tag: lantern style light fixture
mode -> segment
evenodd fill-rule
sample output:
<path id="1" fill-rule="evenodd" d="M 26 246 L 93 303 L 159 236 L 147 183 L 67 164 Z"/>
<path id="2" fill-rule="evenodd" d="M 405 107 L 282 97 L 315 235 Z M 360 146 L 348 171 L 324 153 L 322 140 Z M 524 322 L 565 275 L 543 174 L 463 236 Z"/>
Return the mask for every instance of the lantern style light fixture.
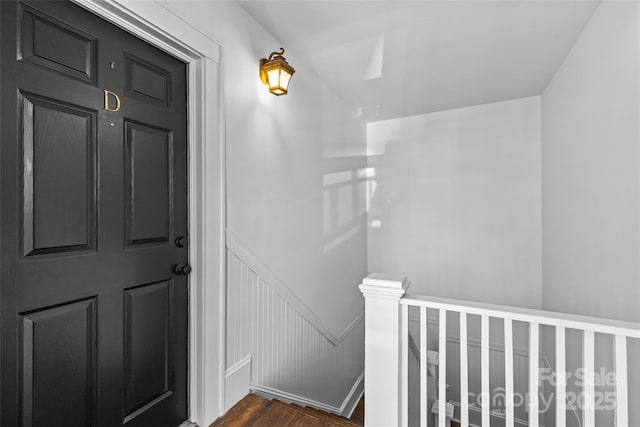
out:
<path id="1" fill-rule="evenodd" d="M 270 92 L 276 96 L 287 95 L 289 82 L 292 76 L 295 72 L 295 69 L 287 63 L 286 59 L 282 56 L 285 52 L 285 48 L 280 48 L 280 51 L 270 53 L 268 59 L 263 57 L 260 61 L 260 77 L 263 83 L 268 86 Z"/>

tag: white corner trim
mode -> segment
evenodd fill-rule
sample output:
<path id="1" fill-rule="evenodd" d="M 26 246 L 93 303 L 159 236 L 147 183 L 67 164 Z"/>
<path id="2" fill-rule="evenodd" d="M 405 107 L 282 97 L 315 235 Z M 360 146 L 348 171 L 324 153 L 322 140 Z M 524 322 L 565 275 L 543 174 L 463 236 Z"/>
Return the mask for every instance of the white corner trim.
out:
<path id="1" fill-rule="evenodd" d="M 162 7 L 166 9 L 170 13 L 176 16 L 181 20 L 185 22 L 186 25 L 194 29 L 195 31 L 203 34 L 217 45 L 218 47 L 224 44 L 219 40 L 212 34 L 208 30 L 208 28 L 195 25 L 187 21 L 180 16 L 180 8 L 185 6 L 183 4 L 177 3 L 167 2 L 164 0 L 154 0 Z M 217 57 L 213 51 L 211 58 L 218 58 L 220 53 L 220 48 L 214 47 L 210 49 L 218 49 L 218 55 Z"/>
<path id="2" fill-rule="evenodd" d="M 220 62 L 220 45 L 205 34 L 197 30 L 157 1 L 97 0 L 71 0 L 75 3 L 87 9 L 118 26 L 126 29 L 133 34 L 166 52 L 171 54 L 187 62 L 196 58 L 206 57 L 216 62 Z M 135 19 L 135 25 L 131 24 Z"/>
<path id="3" fill-rule="evenodd" d="M 325 338 L 331 342 L 334 346 L 338 346 L 360 322 L 364 321 L 364 312 L 358 313 L 352 321 L 337 337 L 314 312 L 287 286 L 278 277 L 267 265 L 263 262 L 236 236 L 228 229 L 226 231 L 226 243 L 228 248 L 262 279 L 281 297 L 288 303 L 322 334 Z"/>

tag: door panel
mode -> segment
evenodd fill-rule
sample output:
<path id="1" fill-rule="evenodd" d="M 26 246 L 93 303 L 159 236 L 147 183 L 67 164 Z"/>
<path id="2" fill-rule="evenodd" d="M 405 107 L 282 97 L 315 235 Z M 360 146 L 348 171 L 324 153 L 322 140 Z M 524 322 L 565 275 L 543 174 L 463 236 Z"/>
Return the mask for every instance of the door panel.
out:
<path id="1" fill-rule="evenodd" d="M 0 424 L 10 426 L 76 426 L 81 425 L 176 426 L 187 418 L 187 277 L 174 275 L 173 266 L 187 262 L 188 248 L 172 244 L 177 235 L 187 236 L 186 65 L 67 1 L 28 2 L 2 1 L 0 5 L 1 56 L 0 85 L 0 187 L 2 194 L 0 209 L 0 270 L 1 328 Z M 121 100 L 120 111 L 105 110 L 103 89 L 115 93 Z"/>
<path id="2" fill-rule="evenodd" d="M 95 83 L 95 72 L 97 57 L 95 37 L 76 28 L 65 24 L 63 22 L 27 6 L 23 6 L 19 9 L 20 13 L 21 54 L 22 60 L 83 80 Z"/>
<path id="3" fill-rule="evenodd" d="M 94 172 L 96 136 L 95 132 L 96 112 L 80 107 L 53 100 L 48 100 L 35 95 L 21 94 L 18 101 L 22 106 L 22 133 L 23 217 L 24 256 L 30 256 L 42 254 L 95 248 L 95 240 L 97 223 L 96 212 L 96 181 Z"/>
<path id="4" fill-rule="evenodd" d="M 125 153 L 127 166 L 126 177 L 126 187 L 128 191 L 126 197 L 128 205 L 127 214 L 127 245 L 133 245 L 148 243 L 169 242 L 171 218 L 171 204 L 172 196 L 170 178 L 173 174 L 173 139 L 170 131 L 128 121 L 125 121 L 126 137 L 125 145 L 126 149 Z"/>
<path id="5" fill-rule="evenodd" d="M 125 54 L 125 94 L 130 97 L 139 99 L 145 102 L 151 103 L 166 107 L 170 106 L 171 82 L 171 73 L 154 64 L 145 61 L 130 54 Z"/>
<path id="6" fill-rule="evenodd" d="M 21 315 L 22 325 L 22 352 L 21 357 L 23 376 L 22 386 L 23 392 L 23 425 L 92 425 L 95 416 L 96 376 L 95 345 L 95 299 L 89 299 Z"/>
<path id="7" fill-rule="evenodd" d="M 160 282 L 125 290 L 125 403 L 128 416 L 135 412 L 135 416 L 151 402 L 167 397 L 171 392 L 170 387 L 172 383 L 171 361 L 172 349 L 170 325 L 173 323 L 171 318 L 172 314 L 171 280 Z"/>

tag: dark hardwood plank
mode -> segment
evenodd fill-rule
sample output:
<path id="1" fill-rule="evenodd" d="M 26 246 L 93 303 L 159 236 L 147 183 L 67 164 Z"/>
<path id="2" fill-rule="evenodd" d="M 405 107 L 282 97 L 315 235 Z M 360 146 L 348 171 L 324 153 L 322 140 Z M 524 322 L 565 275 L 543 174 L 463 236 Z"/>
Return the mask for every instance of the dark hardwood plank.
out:
<path id="1" fill-rule="evenodd" d="M 253 394 L 248 394 L 222 417 L 215 421 L 210 427 L 229 427 L 272 426 L 285 427 L 289 426 L 320 427 L 330 427 L 334 426 L 355 427 L 364 425 L 364 404 L 362 399 L 350 420 L 342 417 L 309 407 L 302 407 L 295 404 L 287 404 L 277 400 L 269 400 Z"/>
<path id="2" fill-rule="evenodd" d="M 365 401 L 364 396 L 363 396 L 358 403 L 352 414 L 350 418 L 350 420 L 359 424 L 360 425 L 364 425 L 364 419 Z"/>
<path id="3" fill-rule="evenodd" d="M 267 410 L 271 403 L 269 400 L 260 397 L 254 394 L 250 394 L 246 396 L 229 410 L 223 417 L 221 417 L 214 422 L 210 427 L 223 427 L 247 425 L 253 419 L 257 419 Z"/>

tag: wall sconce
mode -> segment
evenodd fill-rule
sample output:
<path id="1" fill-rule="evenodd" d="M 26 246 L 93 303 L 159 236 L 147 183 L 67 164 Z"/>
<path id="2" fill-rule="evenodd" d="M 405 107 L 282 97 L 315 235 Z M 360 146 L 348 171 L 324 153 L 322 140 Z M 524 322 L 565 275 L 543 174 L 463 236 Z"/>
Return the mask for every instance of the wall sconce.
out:
<path id="1" fill-rule="evenodd" d="M 263 83 L 268 86 L 271 93 L 277 96 L 286 95 L 288 91 L 288 87 L 291 76 L 295 73 L 295 69 L 289 65 L 283 56 L 285 49 L 281 47 L 279 52 L 273 52 L 270 54 L 268 59 L 264 58 L 260 59 L 260 77 Z"/>

